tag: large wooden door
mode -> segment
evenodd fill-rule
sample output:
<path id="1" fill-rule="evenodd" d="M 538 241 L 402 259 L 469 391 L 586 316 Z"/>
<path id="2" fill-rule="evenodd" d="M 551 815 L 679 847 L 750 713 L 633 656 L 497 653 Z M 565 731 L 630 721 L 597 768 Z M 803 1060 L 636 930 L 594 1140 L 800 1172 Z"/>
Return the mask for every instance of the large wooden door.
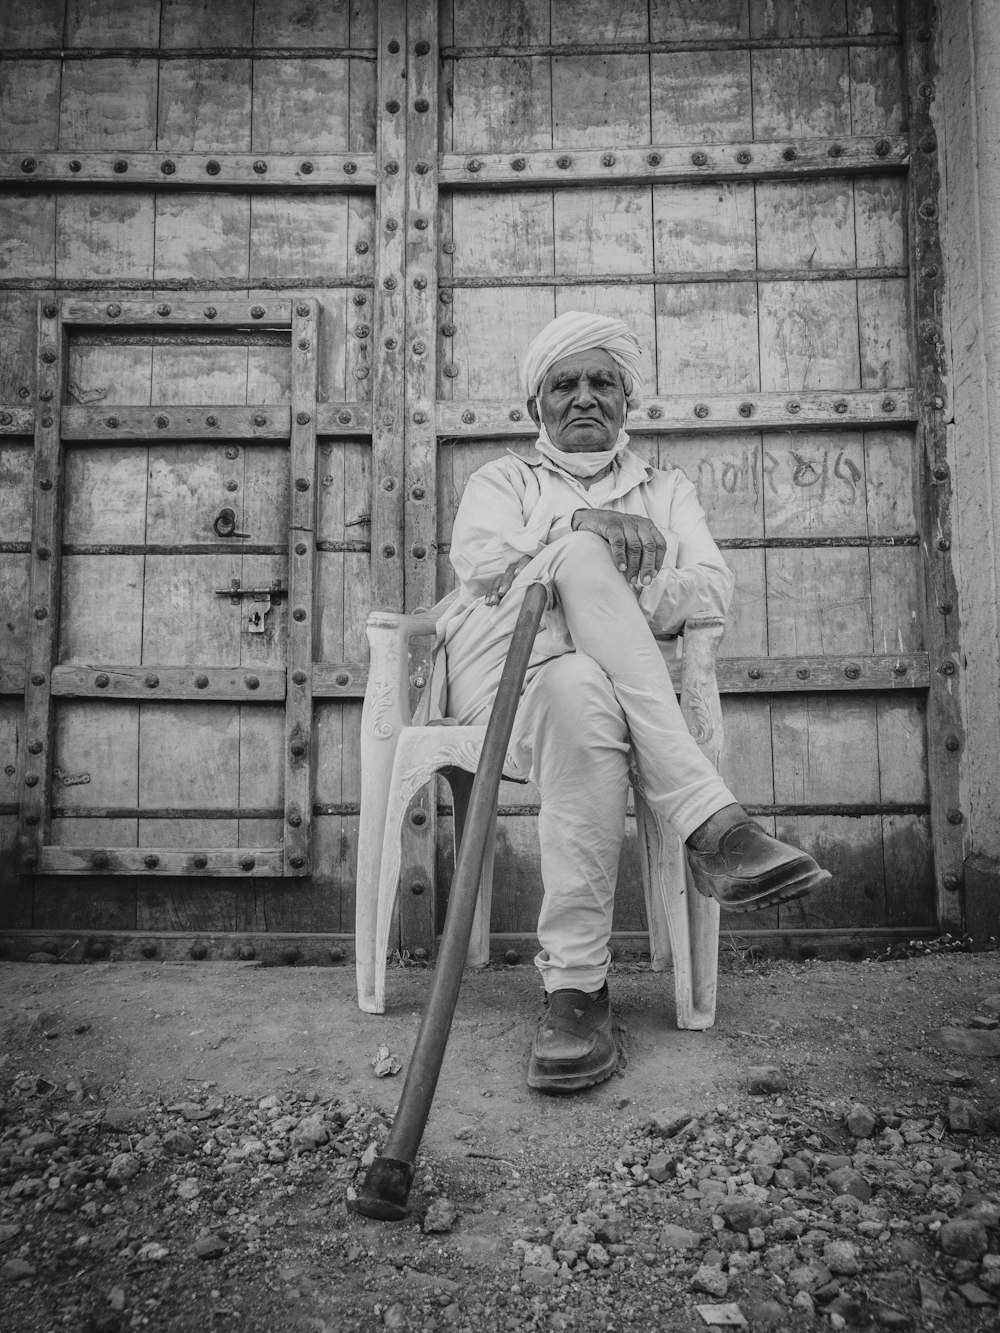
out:
<path id="1" fill-rule="evenodd" d="M 365 615 L 370 607 L 426 608 L 452 585 L 447 552 L 453 513 L 472 469 L 533 437 L 516 382 L 516 358 L 536 329 L 564 308 L 593 309 L 625 317 L 646 346 L 648 401 L 629 426 L 640 454 L 690 476 L 738 579 L 721 669 L 730 785 L 766 825 L 814 850 L 836 875 L 831 893 L 731 927 L 764 929 L 808 949 L 960 922 L 963 816 L 959 793 L 958 643 L 951 567 L 930 29 L 922 0 L 572 0 L 229 5 L 54 2 L 4 7 L 0 69 L 0 473 L 0 691 L 4 922 L 24 930 L 149 931 L 158 939 L 307 932 L 324 941 L 352 930 Z M 508 787 L 502 796 L 493 929 L 509 941 L 532 933 L 540 894 L 533 788 Z M 431 949 L 450 868 L 450 810 L 429 800 L 409 826 L 399 945 Z M 618 929 L 642 931 L 642 897 L 630 841 L 618 895 Z M 296 583 L 299 595 L 272 597 L 258 635 L 244 590 Z M 294 369 L 314 355 L 315 390 Z"/>

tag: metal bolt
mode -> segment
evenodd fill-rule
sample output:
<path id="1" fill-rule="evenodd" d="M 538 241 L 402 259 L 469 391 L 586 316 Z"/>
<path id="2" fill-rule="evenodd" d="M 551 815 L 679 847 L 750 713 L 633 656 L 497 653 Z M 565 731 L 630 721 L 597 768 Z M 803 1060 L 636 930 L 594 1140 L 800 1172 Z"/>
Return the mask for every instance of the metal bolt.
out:
<path id="1" fill-rule="evenodd" d="M 306 160 L 302 162 L 301 161 L 299 171 L 304 175 L 309 175 L 313 173 L 314 167 L 313 162 Z"/>
<path id="2" fill-rule="evenodd" d="M 791 414 L 798 414 L 801 410 L 801 404 L 797 401 L 788 401 L 786 405 L 787 412 Z"/>
<path id="3" fill-rule="evenodd" d="M 312 312 L 310 306 L 305 303 L 299 303 L 296 307 L 296 312 L 299 317 L 304 318 L 310 317 Z"/>
<path id="4" fill-rule="evenodd" d="M 293 683 L 300 685 L 306 684 L 307 679 L 307 675 L 305 671 L 299 669 L 293 672 L 292 677 Z"/>
<path id="5" fill-rule="evenodd" d="M 203 869 L 207 867 L 208 861 L 207 857 L 204 854 L 194 855 L 192 862 L 193 866 L 198 869 Z"/>
<path id="6" fill-rule="evenodd" d="M 44 621 L 48 615 L 47 609 L 40 607 L 35 609 L 34 614 L 34 618 L 39 621 Z"/>
<path id="7" fill-rule="evenodd" d="M 951 734 L 946 737 L 944 742 L 946 750 L 953 753 L 960 749 L 961 742 L 957 735 Z"/>
<path id="8" fill-rule="evenodd" d="M 262 427 L 266 425 L 267 419 L 265 415 L 257 412 L 254 417 L 254 424 L 259 427 Z"/>
<path id="9" fill-rule="evenodd" d="M 114 164 L 113 169 L 116 174 L 125 174 L 128 170 L 128 162 L 123 159 L 117 159 Z"/>
<path id="10" fill-rule="evenodd" d="M 412 547 L 412 554 L 415 559 L 424 559 L 427 554 L 427 549 L 424 545 L 417 544 Z"/>
<path id="11" fill-rule="evenodd" d="M 50 349 L 45 349 L 41 355 L 41 360 L 46 364 L 53 364 L 56 360 L 56 352 Z"/>
<path id="12" fill-rule="evenodd" d="M 955 808 L 948 810 L 947 817 L 948 822 L 953 825 L 961 825 L 964 821 L 964 816 L 961 810 Z"/>
<path id="13" fill-rule="evenodd" d="M 798 679 L 804 680 L 808 679 L 810 675 L 810 669 L 806 667 L 800 667 L 796 669 L 796 675 Z"/>
<path id="14" fill-rule="evenodd" d="M 932 474 L 935 480 L 940 481 L 946 481 L 949 475 L 949 468 L 945 465 L 938 465 L 933 468 L 933 472 Z"/>
<path id="15" fill-rule="evenodd" d="M 421 882 L 416 882 L 410 885 L 410 892 L 415 896 L 421 896 L 425 891 L 426 886 Z"/>
<path id="16" fill-rule="evenodd" d="M 937 540 L 936 545 L 938 550 L 942 552 L 947 552 L 951 547 L 950 538 L 942 537 Z"/>
<path id="17" fill-rule="evenodd" d="M 311 420 L 311 414 L 305 411 L 301 411 L 296 414 L 296 423 L 302 425 L 307 425 Z"/>
<path id="18" fill-rule="evenodd" d="M 904 663 L 896 663 L 893 668 L 893 674 L 898 677 L 902 677 L 908 675 L 908 666 Z"/>
<path id="19" fill-rule="evenodd" d="M 350 682 L 350 678 L 348 673 L 342 673 L 337 674 L 335 678 L 335 683 L 340 687 L 346 687 Z"/>
<path id="20" fill-rule="evenodd" d="M 662 155 L 656 152 L 652 152 L 646 155 L 646 161 L 648 165 L 655 167 L 660 165 L 662 161 Z"/>
<path id="21" fill-rule="evenodd" d="M 400 49 L 400 43 L 394 39 L 388 42 L 387 49 L 391 54 L 397 54 Z"/>
<path id="22" fill-rule="evenodd" d="M 41 419 L 41 425 L 45 428 L 50 428 L 54 423 L 54 418 L 50 415 L 44 415 Z"/>
<path id="23" fill-rule="evenodd" d="M 209 676 L 201 674 L 196 677 L 195 683 L 197 688 L 202 689 L 207 688 L 209 684 Z"/>
<path id="24" fill-rule="evenodd" d="M 385 227 L 388 232 L 395 232 L 398 228 L 398 223 L 396 219 L 390 218 L 385 222 Z"/>
<path id="25" fill-rule="evenodd" d="M 43 673 L 36 672 L 31 674 L 30 680 L 33 685 L 39 686 L 45 683 L 45 677 Z"/>
<path id="26" fill-rule="evenodd" d="M 310 488 L 310 482 L 308 478 L 302 477 L 295 478 L 295 489 L 301 492 L 307 492 Z"/>
<path id="27" fill-rule="evenodd" d="M 206 418 L 206 424 L 212 427 L 218 426 L 218 417 L 214 414 L 209 414 Z M 227 449 L 227 457 L 229 456 L 229 452 Z"/>
<path id="28" fill-rule="evenodd" d="M 878 157 L 883 158 L 887 156 L 891 150 L 891 145 L 887 139 L 882 139 L 876 142 L 874 149 L 875 153 Z"/>
<path id="29" fill-rule="evenodd" d="M 602 156 L 602 165 L 606 167 L 613 167 L 616 163 L 616 156 L 612 153 L 607 153 Z"/>
<path id="30" fill-rule="evenodd" d="M 410 818 L 410 823 L 415 827 L 420 828 L 426 826 L 428 817 L 425 811 L 419 809 L 411 811 Z"/>
<path id="31" fill-rule="evenodd" d="M 248 689 L 252 691 L 258 689 L 260 682 L 258 677 L 254 676 L 247 676 L 245 679 L 245 684 Z"/>
<path id="32" fill-rule="evenodd" d="M 411 492 L 411 498 L 418 501 L 424 499 L 426 494 L 425 487 L 417 485 L 412 487 Z"/>
<path id="33" fill-rule="evenodd" d="M 25 785 L 30 788 L 37 786 L 39 780 L 37 775 L 32 774 L 25 777 Z"/>
<path id="34" fill-rule="evenodd" d="M 300 608 L 295 608 L 292 614 L 292 618 L 297 622 L 304 622 L 307 614 L 304 608 L 298 607 Z"/>
<path id="35" fill-rule="evenodd" d="M 748 675 L 750 679 L 756 680 L 760 680 L 763 674 L 762 669 L 755 665 L 748 670 Z"/>
<path id="36" fill-rule="evenodd" d="M 391 275 L 384 279 L 383 286 L 386 290 L 395 290 L 398 281 Z"/>
<path id="37" fill-rule="evenodd" d="M 252 306 L 250 311 L 252 319 L 261 319 L 265 316 L 265 311 L 263 307 L 258 305 Z"/>
<path id="38" fill-rule="evenodd" d="M 240 868 L 245 871 L 249 871 L 253 869 L 255 865 L 255 858 L 252 856 L 243 856 L 239 862 Z"/>
<path id="39" fill-rule="evenodd" d="M 387 559 L 391 559 L 395 556 L 396 552 L 394 545 L 390 543 L 387 543 L 382 546 L 381 551 L 382 556 Z"/>
<path id="40" fill-rule="evenodd" d="M 480 171 L 483 165 L 480 160 L 474 158 L 468 160 L 466 164 L 466 170 L 471 173 L 476 173 Z"/>
<path id="41" fill-rule="evenodd" d="M 198 961 L 205 959 L 207 955 L 207 950 L 206 946 L 199 944 L 195 944 L 189 949 L 189 954 L 192 959 Z M 198 858 L 196 858 L 196 865 Z"/>
<path id="42" fill-rule="evenodd" d="M 470 409 L 466 409 L 462 414 L 461 420 L 466 424 L 470 424 L 474 422 L 476 418 L 475 416 L 475 412 Z"/>
<path id="43" fill-rule="evenodd" d="M 116 429 L 120 423 L 118 418 L 114 416 L 111 416 L 106 419 L 106 426 L 111 429 Z"/>
<path id="44" fill-rule="evenodd" d="M 257 159 L 253 164 L 253 169 L 256 174 L 261 175 L 266 174 L 268 169 L 268 165 L 266 161 Z"/>
<path id="45" fill-rule="evenodd" d="M 422 56 L 428 54 L 430 50 L 430 44 L 424 40 L 419 40 L 415 46 L 415 52 L 418 56 Z"/>
<path id="46" fill-rule="evenodd" d="M 943 396 L 939 395 L 934 395 L 931 399 L 931 406 L 936 409 L 939 410 L 943 409 L 945 405 L 945 400 Z"/>
<path id="47" fill-rule="evenodd" d="M 414 221 L 415 230 L 426 230 L 428 226 L 428 221 L 425 217 L 419 216 Z"/>
<path id="48" fill-rule="evenodd" d="M 414 355 L 421 356 L 426 352 L 426 344 L 421 340 L 417 340 L 412 345 L 412 351 Z"/>
<path id="49" fill-rule="evenodd" d="M 953 603 L 945 601 L 938 604 L 938 609 L 941 614 L 946 615 L 950 615 L 953 609 L 952 604 Z"/>
<path id="50" fill-rule="evenodd" d="M 37 167 L 37 163 L 35 159 L 30 157 L 21 160 L 21 169 L 23 173 L 28 174 L 34 173 Z"/>
<path id="51" fill-rule="evenodd" d="M 155 420 L 158 428 L 166 428 L 169 424 L 169 419 L 164 415 L 158 415 Z"/>
<path id="52" fill-rule="evenodd" d="M 429 109 L 429 103 L 427 99 L 423 98 L 419 98 L 414 101 L 414 110 L 419 113 L 426 113 Z"/>
<path id="53" fill-rule="evenodd" d="M 150 942 L 146 942 L 141 947 L 141 953 L 144 958 L 151 959 L 157 955 L 157 944 Z"/>
<path id="54" fill-rule="evenodd" d="M 430 168 L 428 163 L 424 161 L 418 161 L 415 165 L 415 170 L 418 175 L 425 175 L 429 173 Z"/>
<path id="55" fill-rule="evenodd" d="M 159 677 L 154 673 L 149 673 L 144 679 L 145 686 L 149 688 L 156 688 L 159 684 Z"/>
<path id="56" fill-rule="evenodd" d="M 43 309 L 43 313 L 46 318 L 55 318 L 58 312 L 58 307 L 53 303 L 47 303 Z"/>
<path id="57" fill-rule="evenodd" d="M 560 169 L 564 170 L 569 168 L 572 163 L 572 158 L 568 155 L 561 155 L 556 160 L 556 166 Z"/>
<path id="58" fill-rule="evenodd" d="M 150 869 L 155 869 L 159 864 L 159 857 L 153 854 L 149 854 L 144 859 L 144 865 Z"/>
<path id="59" fill-rule="evenodd" d="M 40 814 L 30 814 L 25 816 L 25 823 L 30 826 L 34 826 L 40 824 Z"/>
<path id="60" fill-rule="evenodd" d="M 709 416 L 710 410 L 709 406 L 706 404 L 700 403 L 695 405 L 694 410 L 694 415 L 699 418 L 705 418 Z"/>
<path id="61" fill-rule="evenodd" d="M 746 149 L 741 149 L 736 154 L 736 159 L 739 164 L 746 165 L 752 161 L 752 153 Z"/>
<path id="62" fill-rule="evenodd" d="M 521 421 L 523 414 L 521 410 L 517 408 L 514 408 L 509 411 L 509 419 L 512 421 Z"/>
<path id="63" fill-rule="evenodd" d="M 213 306 L 207 306 L 204 310 L 204 316 L 209 319 L 214 319 L 217 315 L 217 309 Z"/>
<path id="64" fill-rule="evenodd" d="M 40 401 L 51 402 L 53 396 L 53 392 L 51 388 L 45 388 L 39 394 Z M 29 393 L 28 389 L 22 388 L 19 392 L 21 397 L 27 397 Z"/>
<path id="65" fill-rule="evenodd" d="M 52 481 L 47 478 L 43 478 L 39 484 L 42 491 L 50 491 L 52 488 Z"/>
<path id="66" fill-rule="evenodd" d="M 400 102 L 395 99 L 388 99 L 385 104 L 385 110 L 390 114 L 394 115 L 398 113 L 400 109 Z"/>
<path id="67" fill-rule="evenodd" d="M 441 291 L 439 294 L 439 301 L 443 304 L 447 305 L 453 303 L 453 294 L 449 291 Z"/>
<path id="68" fill-rule="evenodd" d="M 861 668 L 856 664 L 850 664 L 844 668 L 844 675 L 849 679 L 854 680 L 859 679 L 861 674 Z"/>
<path id="69" fill-rule="evenodd" d="M 748 402 L 739 404 L 738 413 L 742 418 L 749 418 L 754 414 L 755 408 L 753 404 Z"/>
<path id="70" fill-rule="evenodd" d="M 786 161 L 794 161 L 797 157 L 797 152 L 794 147 L 788 146 L 782 152 L 782 158 Z"/>
<path id="71" fill-rule="evenodd" d="M 92 858 L 92 864 L 94 868 L 101 869 L 105 868 L 109 865 L 110 859 L 107 853 L 103 852 L 97 852 Z"/>
<path id="72" fill-rule="evenodd" d="M 526 166 L 526 162 L 525 158 L 519 156 L 512 159 L 510 163 L 511 169 L 519 172 L 524 170 Z"/>
<path id="73" fill-rule="evenodd" d="M 349 424 L 352 419 L 352 412 L 343 409 L 338 415 L 339 422 L 343 424 Z"/>
<path id="74" fill-rule="evenodd" d="M 412 420 L 416 425 L 425 424 L 428 419 L 427 413 L 422 411 L 418 411 L 413 414 Z"/>
<path id="75" fill-rule="evenodd" d="M 938 669 L 939 673 L 950 677 L 956 673 L 956 667 L 953 661 L 944 661 Z"/>
<path id="76" fill-rule="evenodd" d="M 707 154 L 701 151 L 697 151 L 691 154 L 691 161 L 693 165 L 700 167 L 707 165 L 708 161 Z"/>
<path id="77" fill-rule="evenodd" d="M 848 412 L 849 406 L 848 402 L 843 399 L 838 399 L 833 405 L 835 413 L 843 415 Z"/>
<path id="78" fill-rule="evenodd" d="M 399 164 L 394 160 L 390 160 L 385 166 L 385 173 L 390 176 L 398 174 L 399 168 Z"/>

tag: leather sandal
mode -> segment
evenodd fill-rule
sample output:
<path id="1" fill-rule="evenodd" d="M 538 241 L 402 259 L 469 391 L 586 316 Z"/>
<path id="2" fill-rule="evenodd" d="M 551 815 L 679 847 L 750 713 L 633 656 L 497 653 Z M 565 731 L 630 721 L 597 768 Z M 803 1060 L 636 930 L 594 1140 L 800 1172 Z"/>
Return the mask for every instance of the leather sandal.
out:
<path id="1" fill-rule="evenodd" d="M 732 826 L 723 833 L 715 852 L 698 852 L 688 846 L 686 852 L 694 886 L 702 895 L 714 897 L 726 910 L 756 911 L 798 898 L 830 882 L 832 877 L 829 872 L 821 868 L 812 856 L 769 835 L 751 819 Z"/>
<path id="2" fill-rule="evenodd" d="M 546 1009 L 539 1022 L 532 1048 L 527 1086 L 545 1092 L 566 1092 L 580 1090 L 603 1082 L 615 1072 L 618 1062 L 618 1053 L 613 1037 L 609 991 L 606 983 L 596 997 L 577 989 L 558 990 L 546 996 Z"/>

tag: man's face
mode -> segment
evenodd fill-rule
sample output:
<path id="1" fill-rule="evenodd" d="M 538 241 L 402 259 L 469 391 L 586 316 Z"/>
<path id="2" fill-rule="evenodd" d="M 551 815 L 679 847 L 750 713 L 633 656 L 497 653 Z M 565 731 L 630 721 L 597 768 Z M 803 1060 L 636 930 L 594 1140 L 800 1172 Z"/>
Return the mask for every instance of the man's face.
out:
<path id="1" fill-rule="evenodd" d="M 546 374 L 537 398 L 529 399 L 528 408 L 536 424 L 544 424 L 554 446 L 566 453 L 604 451 L 613 447 L 625 419 L 626 399 L 619 367 L 607 351 L 596 349 L 563 358 L 555 363 Z"/>

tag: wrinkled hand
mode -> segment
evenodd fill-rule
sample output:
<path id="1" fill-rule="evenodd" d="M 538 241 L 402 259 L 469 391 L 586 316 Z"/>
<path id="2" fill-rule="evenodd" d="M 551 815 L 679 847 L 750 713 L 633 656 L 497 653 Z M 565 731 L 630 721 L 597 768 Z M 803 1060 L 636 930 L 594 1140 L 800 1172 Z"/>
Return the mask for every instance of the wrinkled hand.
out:
<path id="1" fill-rule="evenodd" d="M 487 606 L 496 606 L 509 590 L 518 574 L 529 562 L 531 557 L 527 555 L 510 564 L 502 575 L 497 576 L 490 587 L 484 599 Z"/>
<path id="2" fill-rule="evenodd" d="M 599 509 L 580 509 L 573 514 L 571 524 L 574 531 L 590 531 L 605 539 L 610 546 L 615 563 L 629 584 L 648 585 L 659 571 L 666 555 L 667 545 L 665 538 L 652 521 L 644 516 Z"/>

